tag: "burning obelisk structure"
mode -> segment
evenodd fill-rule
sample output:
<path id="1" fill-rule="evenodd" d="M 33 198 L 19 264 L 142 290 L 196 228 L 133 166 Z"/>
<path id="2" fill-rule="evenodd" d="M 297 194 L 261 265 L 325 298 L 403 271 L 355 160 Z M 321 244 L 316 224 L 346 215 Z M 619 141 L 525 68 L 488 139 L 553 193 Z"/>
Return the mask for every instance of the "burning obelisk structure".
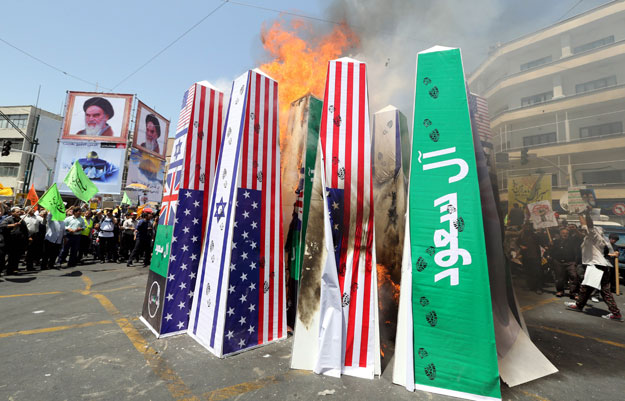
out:
<path id="1" fill-rule="evenodd" d="M 348 58 L 329 61 L 320 130 L 320 153 L 317 159 L 309 219 L 317 224 L 309 226 L 306 235 L 306 247 L 300 286 L 293 352 L 292 367 L 332 375 L 346 374 L 370 379 L 380 372 L 380 367 L 374 226 L 373 193 L 371 165 L 371 141 L 369 120 L 366 70 L 365 63 Z"/>
<path id="2" fill-rule="evenodd" d="M 282 163 L 282 186 L 285 191 L 291 192 L 288 197 L 283 192 L 283 210 L 293 210 L 290 220 L 285 219 L 284 224 L 287 229 L 285 248 L 286 252 L 286 266 L 289 273 L 289 279 L 287 283 L 287 320 L 289 325 L 294 325 L 297 294 L 300 275 L 304 254 L 305 237 L 309 221 L 310 200 L 314 177 L 316 157 L 318 150 L 319 134 L 322 106 L 322 101 L 311 95 L 307 95 L 291 103 L 287 128 L 283 142 L 285 146 L 281 149 Z"/>
<path id="3" fill-rule="evenodd" d="M 173 151 L 166 179 L 154 249 L 149 272 L 141 320 L 158 336 L 170 335 L 186 332 L 199 262 L 204 227 L 207 217 L 207 210 L 221 142 L 223 94 L 207 82 L 203 81 L 193 84 L 184 94 L 174 144 Z"/>
<path id="4" fill-rule="evenodd" d="M 278 83 L 258 70 L 249 70 L 234 81 L 212 195 L 198 277 L 195 289 L 188 333 L 211 352 L 220 357 L 254 348 L 286 337 L 284 263 L 282 224 L 278 108 Z"/>

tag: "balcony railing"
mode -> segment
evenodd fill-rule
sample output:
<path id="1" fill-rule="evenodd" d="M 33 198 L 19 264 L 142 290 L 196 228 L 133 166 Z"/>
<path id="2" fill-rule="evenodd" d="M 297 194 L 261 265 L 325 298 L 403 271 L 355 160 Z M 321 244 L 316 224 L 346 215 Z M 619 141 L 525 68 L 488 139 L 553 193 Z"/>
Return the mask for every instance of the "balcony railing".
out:
<path id="1" fill-rule="evenodd" d="M 490 117 L 491 122 L 499 117 L 504 114 L 513 112 L 521 110 L 525 110 L 530 109 L 534 107 L 538 107 L 577 98 L 582 98 L 585 96 L 591 96 L 603 92 L 607 91 L 621 88 L 625 88 L 625 84 L 619 84 L 621 85 L 616 85 L 585 92 L 573 94 L 566 96 L 551 99 L 543 102 L 537 103 L 531 105 L 521 106 L 514 108 L 507 108 L 499 109 L 500 111 Z"/>
<path id="2" fill-rule="evenodd" d="M 585 56 L 592 53 L 604 50 L 608 48 L 617 46 L 621 44 L 625 43 L 625 40 L 622 40 L 601 46 L 582 52 L 559 58 L 547 63 L 536 66 L 531 68 L 505 75 L 501 77 L 496 80 L 483 91 L 483 93 L 487 93 L 493 88 L 502 82 L 508 79 L 538 70 L 544 68 L 558 64 L 566 61 Z"/>
<path id="3" fill-rule="evenodd" d="M 520 151 L 524 148 L 529 148 L 533 149 L 540 148 L 544 148 L 562 145 L 579 143 L 600 140 L 616 138 L 621 136 L 625 136 L 625 132 L 619 132 L 615 133 L 582 138 L 573 138 L 568 141 L 559 141 L 541 144 L 524 146 L 506 148 L 501 151 L 506 152 L 511 152 Z M 625 147 L 625 141 L 624 144 Z"/>

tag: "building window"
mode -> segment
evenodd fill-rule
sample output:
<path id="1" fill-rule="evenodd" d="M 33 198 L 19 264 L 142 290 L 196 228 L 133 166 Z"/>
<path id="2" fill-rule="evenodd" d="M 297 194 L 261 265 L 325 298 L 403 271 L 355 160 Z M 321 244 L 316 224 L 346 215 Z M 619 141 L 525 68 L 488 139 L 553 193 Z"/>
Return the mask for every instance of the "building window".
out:
<path id="1" fill-rule="evenodd" d="M 556 132 L 551 132 L 549 133 L 540 134 L 523 137 L 523 146 L 525 147 L 551 143 L 555 143 L 557 140 Z"/>
<path id="2" fill-rule="evenodd" d="M 589 172 L 582 172 L 583 182 L 590 184 L 621 184 L 625 183 L 625 170 L 605 170 Z"/>
<path id="3" fill-rule="evenodd" d="M 8 115 L 9 119 L 19 128 L 21 129 L 25 129 L 27 124 L 28 118 L 28 114 L 21 114 L 19 115 Z M 13 127 L 6 119 L 2 118 L 0 118 L 0 128 L 13 128 Z"/>
<path id="4" fill-rule="evenodd" d="M 603 46 L 614 43 L 614 36 L 613 35 L 591 42 L 573 48 L 573 54 L 576 54 L 584 52 Z"/>
<path id="5" fill-rule="evenodd" d="M 3 177 L 17 177 L 19 170 L 19 164 L 2 164 L 4 165 L 0 165 L 0 176 Z"/>
<path id="6" fill-rule="evenodd" d="M 539 94 L 522 98 L 521 101 L 521 106 L 523 107 L 544 102 L 545 102 L 552 99 L 553 97 L 553 91 L 548 91 L 550 92 L 546 92 Z"/>
<path id="7" fill-rule="evenodd" d="M 552 179 L 552 187 L 558 187 L 558 176 L 557 174 L 553 174 L 551 175 Z"/>
<path id="8" fill-rule="evenodd" d="M 604 136 L 614 134 L 623 133 L 623 122 L 620 121 L 616 122 L 608 123 L 597 125 L 580 128 L 580 138 L 586 138 Z"/>
<path id="9" fill-rule="evenodd" d="M 616 76 L 611 76 L 596 80 L 583 83 L 576 85 L 576 92 L 577 94 L 608 87 L 613 86 L 617 84 Z"/>
<path id="10" fill-rule="evenodd" d="M 523 71 L 529 69 L 548 63 L 552 61 L 552 55 L 535 60 L 522 64 L 521 63 L 520 70 Z"/>

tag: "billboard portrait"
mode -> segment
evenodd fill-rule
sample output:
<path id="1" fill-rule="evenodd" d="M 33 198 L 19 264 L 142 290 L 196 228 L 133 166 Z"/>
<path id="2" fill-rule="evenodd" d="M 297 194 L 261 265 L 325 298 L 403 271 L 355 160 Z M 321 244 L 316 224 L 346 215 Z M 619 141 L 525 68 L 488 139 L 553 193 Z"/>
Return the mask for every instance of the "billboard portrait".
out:
<path id="1" fill-rule="evenodd" d="M 133 141 L 133 147 L 137 148 L 160 158 L 165 159 L 166 154 L 167 140 L 170 122 L 152 109 L 145 105 L 142 101 L 138 101 L 137 111 Z"/>
<path id="2" fill-rule="evenodd" d="M 163 185 L 165 169 L 165 161 L 139 149 L 132 148 L 128 166 L 128 171 L 125 189 L 133 202 L 134 203 L 138 198 L 141 205 L 148 201 L 160 202 L 163 194 Z"/>
<path id="3" fill-rule="evenodd" d="M 68 94 L 68 107 L 63 126 L 62 139 L 69 140 L 92 140 L 110 142 L 126 142 L 129 124 L 129 119 L 133 95 L 86 92 L 70 92 Z"/>
<path id="4" fill-rule="evenodd" d="M 68 194 L 72 193 L 63 181 L 70 170 L 75 161 L 78 161 L 87 176 L 99 189 L 98 194 L 120 194 L 121 185 L 126 149 L 125 144 L 107 143 L 87 141 L 77 142 L 70 142 L 62 141 L 59 145 L 55 175 L 55 180 L 61 193 Z"/>

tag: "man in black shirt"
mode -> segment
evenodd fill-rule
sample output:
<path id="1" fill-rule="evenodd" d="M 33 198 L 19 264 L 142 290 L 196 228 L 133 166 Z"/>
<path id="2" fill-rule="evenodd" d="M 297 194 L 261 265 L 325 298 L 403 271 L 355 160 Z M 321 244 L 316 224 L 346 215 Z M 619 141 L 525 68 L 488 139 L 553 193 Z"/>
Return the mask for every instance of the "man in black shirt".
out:
<path id="1" fill-rule="evenodd" d="M 11 210 L 11 215 L 3 220 L 0 224 L 0 231 L 2 232 L 5 244 L 5 250 L 8 255 L 7 274 L 14 274 L 17 272 L 20 259 L 25 249 L 26 243 L 29 237 L 28 229 L 25 222 L 20 218 L 22 213 L 21 209 L 18 207 L 13 207 Z"/>
<path id="2" fill-rule="evenodd" d="M 151 243 L 150 229 L 151 221 L 151 214 L 147 213 L 143 213 L 137 224 L 135 231 L 135 246 L 127 262 L 127 266 L 133 266 L 133 260 L 138 260 L 143 255 L 144 262 L 143 263 L 144 267 L 150 265 L 151 251 L 150 247 Z"/>
<path id="3" fill-rule="evenodd" d="M 560 229 L 560 238 L 555 240 L 549 250 L 549 255 L 552 259 L 554 266 L 555 274 L 556 296 L 561 297 L 564 295 L 566 284 L 569 283 L 569 295 L 572 300 L 579 291 L 579 278 L 577 274 L 577 265 L 580 261 L 578 257 L 580 247 L 576 240 L 570 236 L 567 228 Z"/>

